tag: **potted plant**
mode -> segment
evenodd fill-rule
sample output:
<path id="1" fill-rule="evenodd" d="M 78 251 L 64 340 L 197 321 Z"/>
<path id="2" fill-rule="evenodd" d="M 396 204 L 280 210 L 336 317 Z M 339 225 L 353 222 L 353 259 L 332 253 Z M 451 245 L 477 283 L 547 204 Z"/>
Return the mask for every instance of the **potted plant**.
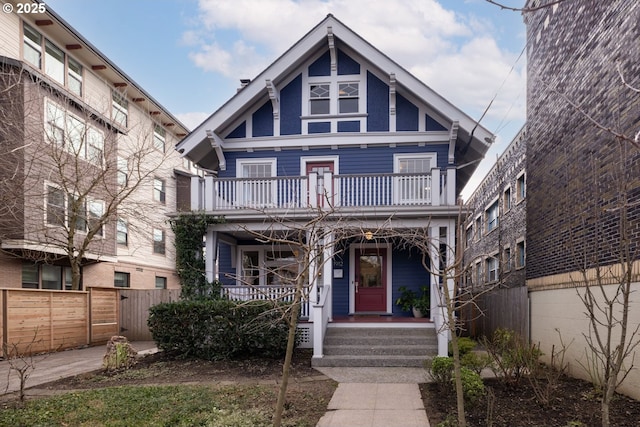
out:
<path id="1" fill-rule="evenodd" d="M 404 286 L 399 287 L 400 294 L 395 303 L 404 311 L 413 311 L 414 317 L 430 316 L 430 294 L 428 286 L 421 286 L 419 295 L 414 291 Z"/>

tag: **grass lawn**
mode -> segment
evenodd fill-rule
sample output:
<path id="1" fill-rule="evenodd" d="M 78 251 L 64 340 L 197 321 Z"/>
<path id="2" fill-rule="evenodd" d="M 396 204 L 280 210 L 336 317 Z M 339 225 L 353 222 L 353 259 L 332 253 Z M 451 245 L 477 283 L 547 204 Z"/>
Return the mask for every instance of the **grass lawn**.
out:
<path id="1" fill-rule="evenodd" d="M 241 385 L 231 386 L 205 385 L 122 386 L 70 392 L 55 396 L 26 401 L 22 406 L 19 402 L 4 404 L 0 416 L 0 426 L 187 426 L 253 427 L 271 425 L 271 417 L 277 394 L 277 385 Z M 317 417 L 310 418 L 304 414 L 289 414 L 285 412 L 285 425 L 314 427 Z M 314 398 L 311 392 L 297 391 L 296 399 L 302 398 L 311 404 Z"/>

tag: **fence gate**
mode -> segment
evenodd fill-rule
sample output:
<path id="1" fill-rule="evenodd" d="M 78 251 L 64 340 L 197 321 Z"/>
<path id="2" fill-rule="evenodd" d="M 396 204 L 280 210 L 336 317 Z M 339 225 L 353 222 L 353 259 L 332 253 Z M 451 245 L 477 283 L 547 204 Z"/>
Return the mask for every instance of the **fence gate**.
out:
<path id="1" fill-rule="evenodd" d="M 120 334 L 128 338 L 129 341 L 151 341 L 152 337 L 147 325 L 150 307 L 159 303 L 175 301 L 179 299 L 180 289 L 153 289 L 149 290 L 121 289 L 120 292 Z"/>

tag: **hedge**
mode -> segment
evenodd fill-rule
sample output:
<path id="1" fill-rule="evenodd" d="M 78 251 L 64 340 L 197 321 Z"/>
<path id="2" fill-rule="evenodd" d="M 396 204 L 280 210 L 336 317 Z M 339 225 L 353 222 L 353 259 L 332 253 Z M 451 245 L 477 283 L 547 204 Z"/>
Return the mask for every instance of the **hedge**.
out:
<path id="1" fill-rule="evenodd" d="M 154 340 L 160 349 L 167 351 L 174 351 L 185 357 L 195 357 L 208 360 L 217 360 L 241 357 L 265 357 L 274 358 L 283 356 L 286 350 L 288 327 L 282 316 L 282 311 L 274 308 L 273 303 L 259 301 L 238 303 L 226 300 L 200 300 L 196 301 L 182 300 L 177 302 L 162 303 L 150 308 L 148 324 Z"/>

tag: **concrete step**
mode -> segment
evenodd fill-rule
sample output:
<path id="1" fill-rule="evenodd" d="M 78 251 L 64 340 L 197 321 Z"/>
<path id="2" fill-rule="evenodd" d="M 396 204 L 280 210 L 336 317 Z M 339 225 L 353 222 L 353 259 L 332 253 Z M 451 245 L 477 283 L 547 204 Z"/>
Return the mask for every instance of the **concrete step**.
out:
<path id="1" fill-rule="evenodd" d="M 312 362 L 313 366 L 324 367 L 423 367 L 425 361 L 437 355 L 437 338 L 434 328 L 391 327 L 328 327 L 326 331 L 322 358 L 314 358 Z"/>

